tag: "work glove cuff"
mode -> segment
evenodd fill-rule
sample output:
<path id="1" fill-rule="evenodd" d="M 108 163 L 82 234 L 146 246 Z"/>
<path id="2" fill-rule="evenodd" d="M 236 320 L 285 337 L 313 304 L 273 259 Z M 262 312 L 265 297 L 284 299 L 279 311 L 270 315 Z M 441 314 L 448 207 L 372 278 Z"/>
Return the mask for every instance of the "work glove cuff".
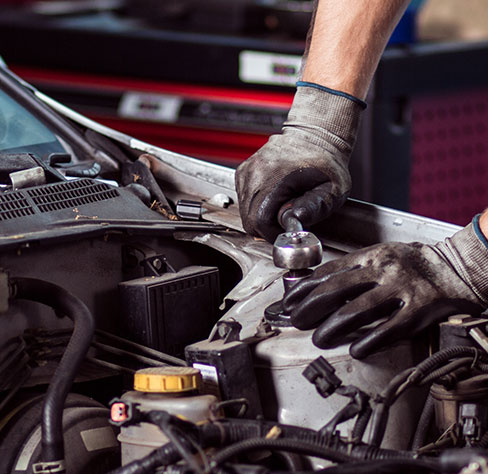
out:
<path id="1" fill-rule="evenodd" d="M 476 216 L 470 224 L 443 242 L 439 242 L 435 246 L 439 252 L 443 254 L 451 263 L 457 273 L 466 283 L 481 301 L 486 308 L 488 305 L 488 242 L 481 232 L 479 225 L 479 216 Z"/>
<path id="2" fill-rule="evenodd" d="M 284 124 L 283 134 L 294 133 L 298 130 L 304 132 L 304 138 L 309 142 L 328 149 L 332 146 L 340 152 L 348 156 L 353 148 L 359 125 L 361 113 L 366 107 L 366 103 L 348 94 L 333 90 L 317 84 L 302 81 L 297 83 L 297 89 L 292 106 L 289 112 L 287 120 Z"/>

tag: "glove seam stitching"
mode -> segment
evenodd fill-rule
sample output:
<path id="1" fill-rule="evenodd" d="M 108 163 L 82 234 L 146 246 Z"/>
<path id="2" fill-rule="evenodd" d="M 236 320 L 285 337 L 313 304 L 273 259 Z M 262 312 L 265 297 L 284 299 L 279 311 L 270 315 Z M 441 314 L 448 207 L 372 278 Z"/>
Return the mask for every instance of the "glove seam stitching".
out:
<path id="1" fill-rule="evenodd" d="M 309 87 L 341 97 L 345 98 L 359 105 L 363 110 L 367 108 L 367 103 L 364 101 L 352 95 L 345 92 L 334 89 L 329 88 L 315 83 L 304 81 L 298 81 L 296 84 L 297 87 Z"/>

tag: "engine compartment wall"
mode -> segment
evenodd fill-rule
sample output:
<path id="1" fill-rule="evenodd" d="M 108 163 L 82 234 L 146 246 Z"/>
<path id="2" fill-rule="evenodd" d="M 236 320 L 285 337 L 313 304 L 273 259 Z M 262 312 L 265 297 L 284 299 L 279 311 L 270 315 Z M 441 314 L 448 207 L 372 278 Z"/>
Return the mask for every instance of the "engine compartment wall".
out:
<path id="1" fill-rule="evenodd" d="M 164 256 L 174 269 L 178 270 L 191 265 L 208 265 L 217 266 L 223 275 L 221 293 L 223 294 L 236 284 L 240 275 L 239 267 L 230 259 L 213 250 L 194 243 L 174 241 L 172 237 L 153 237 L 145 235 L 131 235 L 120 233 L 111 233 L 99 238 L 90 238 L 47 245 L 41 243 L 13 251 L 5 251 L 0 254 L 0 268 L 11 277 L 25 277 L 46 280 L 61 286 L 82 300 L 94 314 L 99 329 L 117 333 L 121 333 L 118 321 L 121 310 L 119 300 L 118 283 L 144 276 L 144 269 L 139 261 L 129 258 L 130 249 L 142 259 L 145 253 L 148 258 L 152 255 Z M 0 316 L 4 321 L 1 339 L 5 340 L 21 332 L 27 327 L 37 326 L 58 327 L 69 326 L 69 322 L 54 316 L 52 310 L 42 305 L 17 300 L 10 301 L 8 313 Z"/>

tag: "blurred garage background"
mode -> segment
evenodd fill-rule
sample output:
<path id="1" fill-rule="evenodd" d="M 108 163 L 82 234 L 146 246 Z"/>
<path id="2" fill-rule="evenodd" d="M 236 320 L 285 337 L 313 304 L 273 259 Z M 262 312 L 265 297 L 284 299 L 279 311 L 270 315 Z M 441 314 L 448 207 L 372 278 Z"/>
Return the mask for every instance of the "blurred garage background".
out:
<path id="1" fill-rule="evenodd" d="M 259 148 L 271 133 L 279 131 L 291 103 L 312 8 L 311 0 L 128 0 L 14 1 L 0 0 L 0 55 L 16 73 L 52 97 L 98 121 L 137 138 L 171 150 L 235 167 Z M 368 98 L 369 103 L 351 165 L 354 187 L 352 197 L 463 225 L 488 205 L 488 0 L 427 0 L 413 1 L 394 34 L 380 64 Z"/>

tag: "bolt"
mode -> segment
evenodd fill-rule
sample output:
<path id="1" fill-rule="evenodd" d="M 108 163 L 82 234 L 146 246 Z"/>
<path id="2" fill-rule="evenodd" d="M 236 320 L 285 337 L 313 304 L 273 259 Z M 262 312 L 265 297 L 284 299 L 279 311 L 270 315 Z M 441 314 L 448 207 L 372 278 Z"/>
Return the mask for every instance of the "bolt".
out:
<path id="1" fill-rule="evenodd" d="M 291 241 L 296 244 L 302 242 L 302 236 L 298 233 L 292 233 L 290 237 L 291 237 Z"/>
<path id="2" fill-rule="evenodd" d="M 162 266 L 163 268 L 163 263 L 160 258 L 155 258 L 152 263 L 153 263 L 154 268 L 157 270 L 161 270 Z"/>

